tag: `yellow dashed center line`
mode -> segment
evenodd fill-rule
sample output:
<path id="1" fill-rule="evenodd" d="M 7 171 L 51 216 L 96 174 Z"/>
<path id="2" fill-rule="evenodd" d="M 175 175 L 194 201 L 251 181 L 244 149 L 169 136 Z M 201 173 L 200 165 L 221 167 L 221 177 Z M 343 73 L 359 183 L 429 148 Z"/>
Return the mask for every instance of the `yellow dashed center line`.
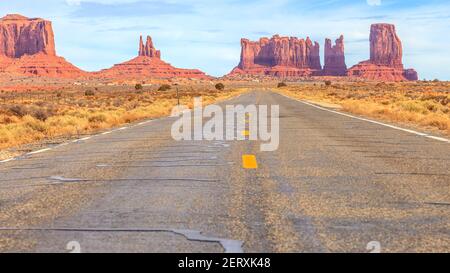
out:
<path id="1" fill-rule="evenodd" d="M 243 155 L 242 158 L 243 164 L 243 168 L 246 169 L 257 169 L 258 167 L 257 161 L 255 155 Z"/>
<path id="2" fill-rule="evenodd" d="M 244 169 L 256 169 L 258 168 L 258 164 L 255 155 L 243 155 L 242 158 L 243 165 L 242 165 Z M 245 121 L 246 125 L 249 125 L 250 120 L 249 120 L 251 115 L 248 113 L 246 113 L 246 116 Z M 242 131 L 242 135 L 246 137 L 250 136 L 250 131 L 248 130 L 244 130 L 246 131 Z"/>

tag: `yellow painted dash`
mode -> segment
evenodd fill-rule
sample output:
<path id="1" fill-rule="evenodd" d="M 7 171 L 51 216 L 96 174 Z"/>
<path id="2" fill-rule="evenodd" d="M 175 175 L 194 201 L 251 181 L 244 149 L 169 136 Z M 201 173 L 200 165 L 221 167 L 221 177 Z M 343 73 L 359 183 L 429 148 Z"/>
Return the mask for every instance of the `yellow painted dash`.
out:
<path id="1" fill-rule="evenodd" d="M 249 136 L 250 134 L 251 133 L 247 130 L 243 131 L 242 130 L 242 135 L 245 136 Z"/>
<path id="2" fill-rule="evenodd" d="M 243 168 L 246 169 L 257 169 L 258 167 L 257 161 L 255 155 L 243 155 L 242 158 L 243 164 Z"/>

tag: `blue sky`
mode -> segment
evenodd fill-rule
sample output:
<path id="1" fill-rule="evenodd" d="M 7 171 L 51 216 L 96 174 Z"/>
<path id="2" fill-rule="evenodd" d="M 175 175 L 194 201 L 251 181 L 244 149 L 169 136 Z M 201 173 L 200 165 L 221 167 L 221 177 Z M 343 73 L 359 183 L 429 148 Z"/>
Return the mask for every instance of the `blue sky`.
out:
<path id="1" fill-rule="evenodd" d="M 449 50 L 450 34 L 450 0 L 408 1 L 382 0 L 182 0 L 36 0 L 0 1 L 0 14 L 19 13 L 29 17 L 40 17 L 52 20 L 56 37 L 57 53 L 85 70 L 95 71 L 132 58 L 137 54 L 138 40 L 140 34 L 152 36 L 157 48 L 161 50 L 163 59 L 178 67 L 191 68 L 198 68 L 212 75 L 219 76 L 227 73 L 238 64 L 240 55 L 240 38 L 244 37 L 254 39 L 275 34 L 303 37 L 309 36 L 320 43 L 323 51 L 324 38 L 328 37 L 334 40 L 341 34 L 345 35 L 347 63 L 348 67 L 369 58 L 369 45 L 368 41 L 370 24 L 384 22 L 396 24 L 398 33 L 404 44 L 404 62 L 406 67 L 413 67 L 417 69 L 421 78 L 432 79 L 436 78 L 450 80 L 450 57 Z"/>

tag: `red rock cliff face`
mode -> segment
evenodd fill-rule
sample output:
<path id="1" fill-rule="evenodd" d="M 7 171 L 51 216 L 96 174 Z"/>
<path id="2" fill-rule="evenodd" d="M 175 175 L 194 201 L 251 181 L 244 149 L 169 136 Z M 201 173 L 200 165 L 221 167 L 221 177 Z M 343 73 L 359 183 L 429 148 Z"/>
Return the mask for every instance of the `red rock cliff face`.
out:
<path id="1" fill-rule="evenodd" d="M 325 39 L 325 62 L 323 71 L 323 75 L 328 76 L 345 76 L 347 73 L 347 68 L 345 60 L 344 37 L 341 35 L 339 39 L 336 40 L 336 43 L 333 47 L 330 39 Z"/>
<path id="2" fill-rule="evenodd" d="M 0 54 L 12 58 L 19 58 L 25 55 L 32 55 L 40 53 L 55 56 L 56 54 L 55 49 L 54 36 L 51 22 L 39 18 L 30 19 L 20 15 L 8 15 L 0 19 Z"/>
<path id="3" fill-rule="evenodd" d="M 246 39 L 241 39 L 241 59 L 239 65 L 231 73 L 231 75 L 236 74 L 259 75 L 266 75 L 284 77 L 309 75 L 316 71 L 321 70 L 320 55 L 320 47 L 318 43 L 313 43 L 309 38 L 305 39 L 300 39 L 293 37 L 282 37 L 276 35 L 271 38 L 262 38 L 257 42 L 253 42 Z"/>
<path id="4" fill-rule="evenodd" d="M 370 60 L 362 62 L 349 69 L 348 76 L 353 77 L 358 77 L 370 80 L 383 81 L 393 81 L 418 80 L 417 72 L 413 69 L 404 70 L 402 59 L 402 44 L 400 38 L 397 36 L 395 26 L 388 24 L 375 24 L 371 26 L 370 41 Z"/>
<path id="5" fill-rule="evenodd" d="M 399 38 L 396 33 L 395 25 L 385 24 L 375 24 L 371 26 L 370 39 L 370 60 L 372 64 L 378 65 L 382 65 L 392 67 L 399 67 L 403 68 L 402 57 L 402 44 Z"/>
<path id="6" fill-rule="evenodd" d="M 54 35 L 51 22 L 37 18 L 29 18 L 19 15 L 8 15 L 0 19 L 0 72 L 5 72 L 14 74 L 71 78 L 84 77 L 87 73 L 74 66 L 61 57 L 56 56 L 55 48 Z"/>

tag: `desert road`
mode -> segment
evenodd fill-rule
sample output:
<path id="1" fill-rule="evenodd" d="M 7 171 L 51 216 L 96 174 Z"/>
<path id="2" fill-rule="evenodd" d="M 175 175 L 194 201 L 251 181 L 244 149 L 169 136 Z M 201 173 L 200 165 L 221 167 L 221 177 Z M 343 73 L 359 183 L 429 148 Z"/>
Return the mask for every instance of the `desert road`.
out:
<path id="1" fill-rule="evenodd" d="M 260 152 L 260 141 L 173 141 L 170 130 L 175 118 L 164 118 L 132 125 L 32 153 L 12 161 L 0 163 L 0 251 L 37 252 L 295 252 L 450 252 L 450 143 L 345 115 L 300 102 L 269 91 L 253 91 L 218 105 L 235 104 L 280 105 L 280 146 L 276 152 Z M 254 156 L 256 168 L 244 168 L 243 155 Z"/>

